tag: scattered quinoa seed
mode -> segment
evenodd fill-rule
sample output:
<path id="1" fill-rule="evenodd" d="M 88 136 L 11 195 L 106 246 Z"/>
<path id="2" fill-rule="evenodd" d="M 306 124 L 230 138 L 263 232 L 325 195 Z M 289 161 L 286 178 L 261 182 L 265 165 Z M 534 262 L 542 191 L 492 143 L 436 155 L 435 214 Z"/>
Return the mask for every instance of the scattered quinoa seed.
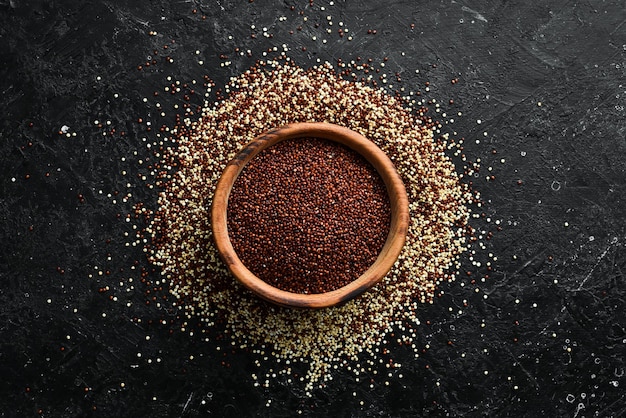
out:
<path id="1" fill-rule="evenodd" d="M 259 63 L 231 81 L 225 89 L 226 95 L 181 119 L 177 126 L 169 130 L 170 139 L 176 145 L 164 148 L 156 185 L 160 190 L 157 209 L 151 216 L 145 231 L 147 238 L 146 251 L 150 260 L 161 272 L 177 305 L 188 319 L 199 318 L 207 327 L 218 326 L 238 347 L 250 347 L 264 359 L 276 358 L 289 374 L 290 363 L 304 363 L 308 369 L 305 375 L 292 380 L 304 382 L 307 393 L 331 378 L 336 367 L 350 367 L 350 362 L 377 358 L 393 329 L 400 324 L 407 330 L 400 341 L 411 347 L 418 323 L 417 310 L 422 303 L 433 303 L 439 283 L 454 280 L 460 265 L 460 256 L 466 249 L 469 212 L 468 205 L 477 198 L 461 180 L 447 154 L 450 146 L 445 139 L 434 137 L 437 125 L 410 102 L 364 83 L 344 79 L 327 63 L 305 70 L 286 60 Z M 329 122 L 354 130 L 372 141 L 391 158 L 404 182 L 409 200 L 410 222 L 406 243 L 396 263 L 382 281 L 370 291 L 340 307 L 317 310 L 296 310 L 268 305 L 239 285 L 220 261 L 212 239 L 210 220 L 210 207 L 216 184 L 225 166 L 244 145 L 265 131 L 295 122 Z M 385 223 L 383 209 L 377 210 L 375 222 Z M 302 149 L 301 154 L 312 159 L 316 152 Z M 258 384 L 268 384 L 261 377 Z"/>

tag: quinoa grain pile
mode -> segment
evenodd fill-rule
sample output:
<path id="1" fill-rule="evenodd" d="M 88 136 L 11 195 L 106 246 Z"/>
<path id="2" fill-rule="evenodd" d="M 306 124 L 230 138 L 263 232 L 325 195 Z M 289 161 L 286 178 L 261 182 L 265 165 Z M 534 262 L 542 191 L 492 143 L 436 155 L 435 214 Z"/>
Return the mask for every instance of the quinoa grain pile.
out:
<path id="1" fill-rule="evenodd" d="M 447 153 L 454 145 L 433 137 L 433 125 L 408 103 L 379 89 L 341 79 L 329 63 L 306 70 L 287 60 L 261 62 L 230 82 L 224 99 L 203 108 L 200 118 L 183 120 L 171 133 L 176 143 L 162 165 L 173 169 L 162 175 L 159 205 L 146 231 L 153 237 L 147 251 L 152 262 L 160 268 L 180 309 L 190 318 L 200 318 L 207 327 L 219 327 L 239 347 L 251 349 L 261 357 L 275 358 L 278 369 L 270 373 L 291 374 L 291 362 L 308 364 L 307 376 L 297 376 L 308 391 L 332 377 L 332 369 L 361 359 L 370 364 L 380 355 L 381 345 L 394 328 L 404 330 L 393 339 L 410 346 L 415 334 L 410 325 L 419 324 L 417 310 L 421 303 L 432 302 L 438 283 L 453 280 L 459 265 L 459 255 L 465 250 L 469 211 L 466 206 L 476 198 L 460 180 Z M 376 143 L 393 161 L 405 184 L 409 198 L 411 222 L 405 246 L 397 262 L 381 283 L 365 294 L 341 307 L 319 310 L 296 310 L 271 306 L 263 302 L 240 286 L 221 263 L 212 242 L 210 222 L 210 207 L 215 186 L 225 166 L 241 147 L 264 131 L 293 122 L 329 122 L 350 128 Z M 257 384 L 268 385 L 270 380 L 261 380 Z"/>
<path id="2" fill-rule="evenodd" d="M 358 153 L 340 144 L 317 138 L 299 138 L 282 142 L 262 151 L 248 163 L 233 185 L 228 204 L 228 226 L 231 243 L 244 265 L 260 279 L 280 289 L 296 293 L 323 293 L 345 286 L 365 272 L 375 261 L 387 238 L 391 221 L 391 209 L 384 182 L 375 169 Z"/>

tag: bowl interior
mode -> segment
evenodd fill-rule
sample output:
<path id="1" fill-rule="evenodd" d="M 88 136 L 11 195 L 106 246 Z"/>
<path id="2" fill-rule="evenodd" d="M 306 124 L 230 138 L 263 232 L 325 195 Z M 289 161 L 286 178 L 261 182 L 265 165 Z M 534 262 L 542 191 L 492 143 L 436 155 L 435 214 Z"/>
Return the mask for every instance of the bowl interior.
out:
<path id="1" fill-rule="evenodd" d="M 347 128 L 327 123 L 298 123 L 281 127 L 261 134 L 244 147 L 227 165 L 217 184 L 211 210 L 214 241 L 222 260 L 231 272 L 243 285 L 263 299 L 282 306 L 304 308 L 321 308 L 339 305 L 361 294 L 379 282 L 393 266 L 405 242 L 409 221 L 408 199 L 403 183 L 391 161 L 375 144 L 359 134 Z M 235 181 L 247 163 L 263 150 L 284 140 L 310 137 L 322 138 L 345 145 L 362 155 L 377 171 L 385 184 L 391 209 L 391 224 L 385 243 L 374 263 L 362 274 L 352 282 L 338 289 L 323 293 L 309 294 L 294 293 L 279 289 L 258 278 L 243 264 L 233 247 L 228 234 L 227 209 L 229 196 Z"/>

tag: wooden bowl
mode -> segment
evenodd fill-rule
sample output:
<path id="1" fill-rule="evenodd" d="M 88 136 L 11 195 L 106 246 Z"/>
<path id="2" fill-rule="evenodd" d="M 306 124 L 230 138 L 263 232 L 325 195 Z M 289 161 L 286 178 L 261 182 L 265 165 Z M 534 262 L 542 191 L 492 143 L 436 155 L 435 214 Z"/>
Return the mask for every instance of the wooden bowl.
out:
<path id="1" fill-rule="evenodd" d="M 304 308 L 323 308 L 342 304 L 366 291 L 380 281 L 390 270 L 400 253 L 405 241 L 409 223 L 408 199 L 404 185 L 391 160 L 372 142 L 361 135 L 347 128 L 327 123 L 295 123 L 266 132 L 255 138 L 248 144 L 228 163 L 217 184 L 211 210 L 212 228 L 215 244 L 222 260 L 234 276 L 247 288 L 265 300 L 282 306 Z M 385 183 L 391 207 L 391 225 L 386 241 L 376 260 L 362 275 L 343 287 L 325 293 L 313 294 L 300 294 L 281 290 L 265 282 L 252 273 L 241 261 L 231 244 L 227 223 L 227 209 L 229 196 L 235 180 L 248 162 L 264 149 L 284 140 L 309 137 L 326 139 L 345 145 L 362 155 L 377 171 Z"/>

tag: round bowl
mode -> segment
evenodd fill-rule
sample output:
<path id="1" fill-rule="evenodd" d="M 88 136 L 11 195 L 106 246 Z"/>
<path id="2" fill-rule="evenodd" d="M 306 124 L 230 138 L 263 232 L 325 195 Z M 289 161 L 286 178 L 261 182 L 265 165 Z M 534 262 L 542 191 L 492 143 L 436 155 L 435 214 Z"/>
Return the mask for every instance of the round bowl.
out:
<path id="1" fill-rule="evenodd" d="M 408 199 L 404 185 L 391 160 L 374 143 L 363 136 L 347 128 L 327 123 L 295 123 L 265 132 L 254 139 L 240 150 L 238 154 L 226 166 L 217 184 L 211 208 L 211 220 L 214 242 L 221 258 L 229 270 L 244 286 L 263 299 L 281 306 L 303 308 L 322 308 L 340 305 L 358 296 L 379 282 L 390 270 L 400 253 L 405 241 L 409 223 L 409 214 Z M 361 275 L 348 284 L 338 289 L 323 293 L 311 294 L 294 293 L 279 289 L 258 278 L 244 265 L 236 253 L 230 240 L 227 219 L 228 214 L 227 210 L 230 193 L 236 179 L 247 163 L 261 151 L 281 141 L 309 137 L 327 139 L 347 146 L 362 155 L 378 172 L 385 184 L 390 203 L 391 215 L 390 229 L 384 245 L 375 262 Z"/>

